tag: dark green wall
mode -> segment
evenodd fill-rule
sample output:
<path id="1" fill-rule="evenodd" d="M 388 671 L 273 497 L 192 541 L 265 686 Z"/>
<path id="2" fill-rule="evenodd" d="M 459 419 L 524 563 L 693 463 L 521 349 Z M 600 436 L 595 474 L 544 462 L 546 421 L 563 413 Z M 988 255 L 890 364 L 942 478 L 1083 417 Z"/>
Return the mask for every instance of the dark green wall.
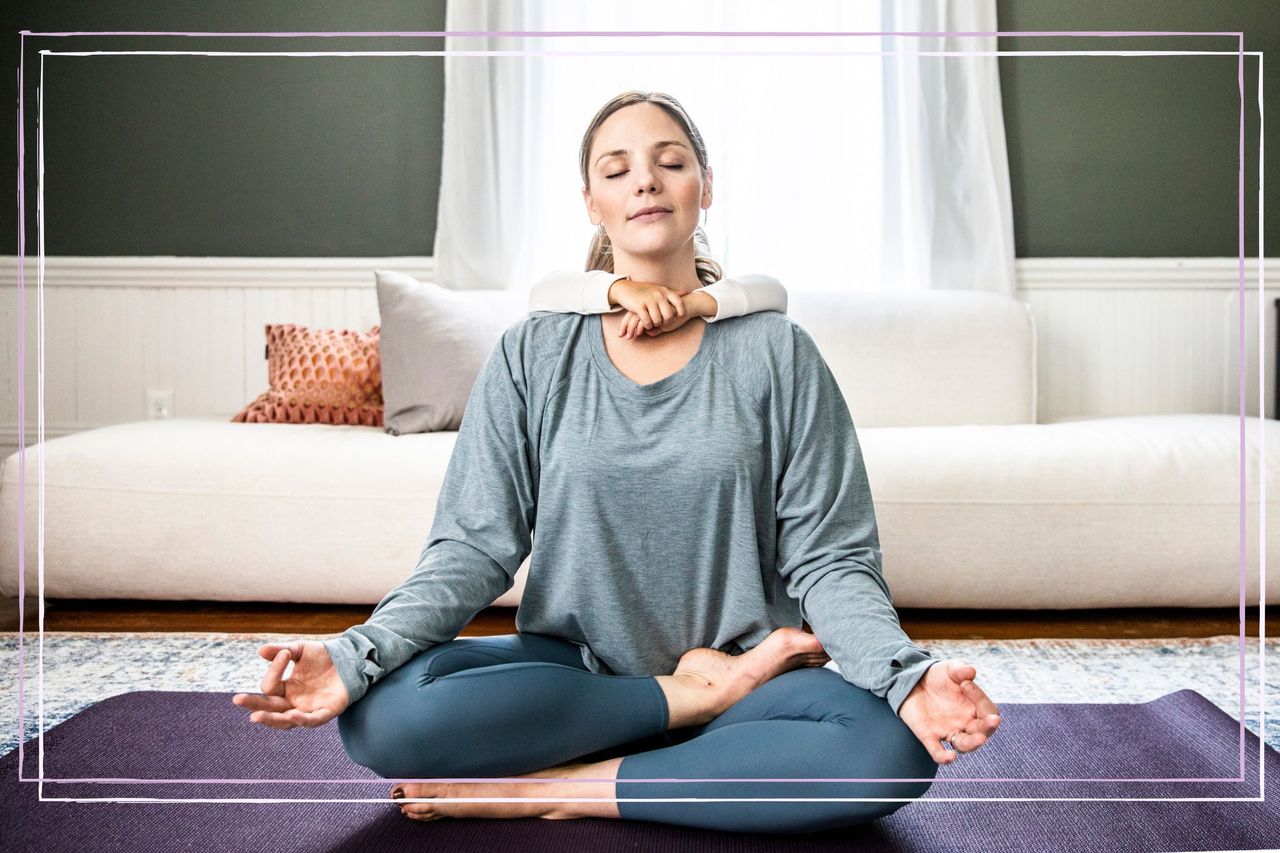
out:
<path id="1" fill-rule="evenodd" d="M 439 57 L 227 58 L 221 57 L 46 57 L 45 250 L 50 255 L 333 256 L 431 255 L 440 169 L 443 67 Z M 1237 251 L 1238 100 L 1234 57 L 1002 57 L 999 61 L 1012 182 L 1017 256 L 1234 256 Z M 377 3 L 115 0 L 110 3 L 39 2 L 0 9 L 5 65 L 15 83 L 20 30 L 398 31 L 444 29 L 446 0 L 383 0 Z M 1269 0 L 1127 0 L 1122 2 L 1000 0 L 1001 30 L 1244 30 L 1247 50 L 1275 49 L 1280 41 L 1280 3 Z M 36 90 L 40 50 L 130 49 L 299 50 L 441 48 L 444 39 L 27 38 L 26 53 L 27 252 L 36 254 Z M 1236 49 L 1229 38 L 1023 38 L 1001 38 L 1000 49 Z M 1246 253 L 1257 254 L 1256 59 L 1246 63 Z M 1276 252 L 1280 174 L 1272 144 L 1268 248 Z M 17 255 L 16 192 L 1 214 L 10 245 L 0 252 Z M 1279 50 L 1268 69 L 1269 102 L 1280 92 Z M 16 110 L 0 110 L 0 132 L 16 141 Z M 16 151 L 4 160 L 8 187 L 16 188 Z"/>
<path id="2" fill-rule="evenodd" d="M 1000 57 L 1000 75 L 1012 190 L 1016 252 L 1019 257 L 1074 256 L 1128 257 L 1237 256 L 1239 248 L 1239 97 L 1237 56 L 1068 56 L 1060 57 Z M 1246 50 L 1268 51 L 1264 89 L 1274 131 L 1280 111 L 1280 2 L 1263 0 L 999 0 L 998 27 L 1002 31 L 1244 31 Z M 1000 50 L 1239 50 L 1236 37 L 1088 37 L 1002 37 Z M 1245 57 L 1245 254 L 1257 256 L 1258 158 L 1257 57 Z M 1273 256 L 1280 245 L 1280 151 L 1274 141 L 1266 153 L 1268 215 L 1264 245 Z"/>
<path id="3" fill-rule="evenodd" d="M 108 57 L 45 57 L 45 252 L 51 255 L 328 256 L 430 255 L 436 226 L 443 106 L 443 60 L 439 57 Z M 41 1 L 19 12 L 5 5 L 5 67 L 14 69 L 8 91 L 15 93 L 19 30 L 46 31 L 442 31 L 445 26 L 445 0 L 380 0 L 376 2 L 173 2 L 166 0 L 67 3 Z M 66 50 L 277 50 L 442 50 L 444 38 L 290 38 L 96 37 L 26 38 L 27 252 L 35 255 L 36 89 L 41 49 Z M 17 254 L 16 155 L 5 159 L 12 202 L 4 207 L 8 254 Z M 16 109 L 2 110 L 5 139 L 16 140 Z"/>

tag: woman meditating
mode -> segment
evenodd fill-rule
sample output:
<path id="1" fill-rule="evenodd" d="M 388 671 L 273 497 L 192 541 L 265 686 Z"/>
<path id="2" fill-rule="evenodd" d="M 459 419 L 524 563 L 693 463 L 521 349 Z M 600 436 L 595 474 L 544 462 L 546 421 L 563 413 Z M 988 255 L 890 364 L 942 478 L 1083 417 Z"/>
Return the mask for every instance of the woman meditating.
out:
<path id="1" fill-rule="evenodd" d="M 712 177 L 701 135 L 678 102 L 663 93 L 626 92 L 604 105 L 587 130 L 580 152 L 584 203 L 597 232 L 589 256 L 588 273 L 503 334 L 472 388 L 445 476 L 429 538 L 410 577 L 384 597 L 367 621 L 330 640 L 263 645 L 259 653 L 270 661 L 259 694 L 236 694 L 254 722 L 278 728 L 321 725 L 335 718 L 351 759 L 396 782 L 390 793 L 406 816 L 423 822 L 445 817 L 622 818 L 742 832 L 800 833 L 850 825 L 884 816 L 926 793 L 940 765 L 982 746 L 1000 723 L 996 706 L 973 681 L 977 670 L 960 660 L 937 660 L 903 633 L 883 575 L 875 514 L 853 421 L 833 376 L 808 332 L 777 309 L 764 311 L 769 283 L 738 281 L 715 298 L 699 291 L 724 279 L 717 263 L 697 253 L 698 215 L 712 204 Z M 513 635 L 457 638 L 469 621 L 513 585 L 516 571 L 532 555 Z M 526 798 L 517 802 L 454 802 L 458 798 Z"/>

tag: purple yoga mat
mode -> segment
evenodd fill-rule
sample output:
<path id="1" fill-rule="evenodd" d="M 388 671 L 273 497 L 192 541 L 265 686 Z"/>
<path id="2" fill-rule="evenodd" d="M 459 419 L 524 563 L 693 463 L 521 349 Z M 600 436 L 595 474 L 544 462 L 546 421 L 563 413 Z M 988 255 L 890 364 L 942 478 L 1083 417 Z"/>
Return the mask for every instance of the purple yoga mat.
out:
<path id="1" fill-rule="evenodd" d="M 671 851 L 879 850 L 892 851 L 1043 851 L 1260 849 L 1280 841 L 1280 752 L 1265 748 L 1269 802 L 945 802 L 953 797 L 1257 797 L 1259 740 L 1244 730 L 1245 782 L 1026 781 L 1035 777 L 1103 778 L 1236 777 L 1240 768 L 1240 725 L 1193 690 L 1182 690 L 1143 704 L 1002 704 L 1002 727 L 987 746 L 942 769 L 926 796 L 873 823 L 806 835 L 748 835 L 624 820 L 441 820 L 424 823 L 406 820 L 392 803 L 91 803 L 39 802 L 37 783 L 17 781 L 17 750 L 0 759 L 0 835 L 4 849 L 53 851 L 165 849 L 342 851 L 403 849 L 428 843 L 433 851 L 512 850 L 528 851 L 665 849 Z M 44 797 L 263 798 L 386 797 L 390 784 L 346 759 L 335 725 L 278 731 L 251 724 L 227 693 L 146 691 L 112 696 L 52 728 L 44 737 L 45 779 L 121 778 L 152 779 L 371 779 L 370 783 L 168 784 L 157 783 L 45 782 Z M 25 776 L 37 776 L 35 740 L 25 744 Z M 1020 781 L 961 781 L 965 778 L 1015 778 Z"/>

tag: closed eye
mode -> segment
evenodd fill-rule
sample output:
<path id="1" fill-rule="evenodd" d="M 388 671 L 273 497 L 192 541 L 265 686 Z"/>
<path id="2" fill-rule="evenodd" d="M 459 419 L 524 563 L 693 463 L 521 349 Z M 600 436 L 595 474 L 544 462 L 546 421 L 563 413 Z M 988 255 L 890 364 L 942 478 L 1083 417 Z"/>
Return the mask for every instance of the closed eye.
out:
<path id="1" fill-rule="evenodd" d="M 684 167 L 682 163 L 677 165 L 664 165 L 664 168 L 675 169 L 681 169 Z M 611 175 L 607 175 L 605 179 L 611 179 L 619 176 L 625 173 L 630 170 L 624 170 L 624 171 Z"/>

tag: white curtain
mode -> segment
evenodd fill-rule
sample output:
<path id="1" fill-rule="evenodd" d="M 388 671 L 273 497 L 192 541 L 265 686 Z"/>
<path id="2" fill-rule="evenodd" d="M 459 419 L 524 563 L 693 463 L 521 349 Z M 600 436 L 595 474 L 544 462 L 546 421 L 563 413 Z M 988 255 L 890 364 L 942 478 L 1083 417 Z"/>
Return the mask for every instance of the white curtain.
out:
<path id="1" fill-rule="evenodd" d="M 582 269 L 593 231 L 581 198 L 578 158 L 582 135 L 598 108 L 622 90 L 667 91 L 683 104 L 704 137 L 713 174 L 714 199 L 703 223 L 714 255 L 731 275 L 758 272 L 777 276 L 790 289 L 965 287 L 1013 292 L 1012 223 L 995 57 L 943 58 L 919 56 L 919 44 L 898 58 L 878 54 L 921 39 L 882 40 L 873 36 L 815 37 L 785 36 L 544 36 L 536 37 L 446 37 L 442 178 L 434 256 L 437 282 L 449 288 L 527 288 L 549 269 Z M 832 0 L 787 4 L 759 0 L 623 3 L 612 0 L 470 0 L 447 5 L 447 31 L 820 31 L 939 30 L 983 17 L 995 29 L 995 0 L 959 4 Z M 961 49 L 994 49 L 995 37 L 947 40 Z M 560 51 L 546 56 L 461 55 L 480 50 Z"/>
<path id="2" fill-rule="evenodd" d="M 883 117 L 884 146 L 882 208 L 884 239 L 881 249 L 881 279 L 885 287 L 989 290 L 1014 295 L 1016 289 L 1011 194 L 996 56 L 943 57 L 919 55 L 924 51 L 996 51 L 996 37 L 884 36 Z M 881 20 L 881 32 L 996 32 L 996 0 L 952 2 L 945 0 L 885 0 Z"/>

